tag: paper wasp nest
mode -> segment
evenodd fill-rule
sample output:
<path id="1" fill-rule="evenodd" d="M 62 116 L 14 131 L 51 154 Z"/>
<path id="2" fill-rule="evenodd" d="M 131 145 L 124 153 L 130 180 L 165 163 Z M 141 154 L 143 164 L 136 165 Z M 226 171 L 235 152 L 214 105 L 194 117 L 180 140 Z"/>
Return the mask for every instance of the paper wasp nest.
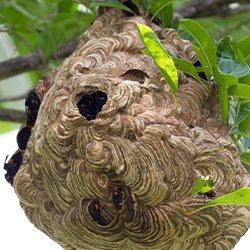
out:
<path id="1" fill-rule="evenodd" d="M 59 68 L 42 79 L 26 100 L 27 122 L 18 135 L 19 150 L 6 165 L 8 171 L 6 177 L 10 183 L 14 177 L 13 185 L 27 216 L 34 225 L 66 249 L 231 249 L 249 228 L 249 210 L 244 207 L 225 206 L 210 208 L 189 216 L 185 213 L 203 205 L 203 196 L 191 197 L 190 193 L 196 177 L 210 175 L 214 178 L 216 195 L 222 195 L 249 184 L 249 178 L 240 162 L 237 150 L 229 136 L 227 128 L 220 121 L 217 101 L 214 87 L 206 81 L 202 84 L 179 71 L 179 89 L 175 97 L 150 58 L 142 52 L 143 47 L 135 27 L 137 22 L 146 23 L 142 17 L 124 17 L 120 11 L 110 10 L 95 21 L 91 28 L 85 33 L 77 49 Z M 151 24 L 161 41 L 172 55 L 189 60 L 192 64 L 197 63 L 197 59 L 190 43 L 181 39 L 173 29 L 161 30 L 158 26 Z M 10 170 L 14 161 L 16 170 Z"/>

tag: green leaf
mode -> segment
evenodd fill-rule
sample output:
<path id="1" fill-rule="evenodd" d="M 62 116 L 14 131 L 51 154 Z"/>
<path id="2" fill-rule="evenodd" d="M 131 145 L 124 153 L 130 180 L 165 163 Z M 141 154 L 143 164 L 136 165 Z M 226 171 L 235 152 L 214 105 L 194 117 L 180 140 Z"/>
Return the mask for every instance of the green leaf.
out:
<path id="1" fill-rule="evenodd" d="M 198 81 L 201 82 L 201 80 L 198 75 L 197 71 L 193 64 L 186 60 L 174 57 L 172 57 L 172 58 L 177 69 L 183 72 L 188 75 L 192 76 L 194 78 Z"/>
<path id="2" fill-rule="evenodd" d="M 248 34 L 250 34 L 249 17 L 249 12 L 244 12 L 246 13 L 241 13 L 228 16 L 222 16 L 218 15 L 210 16 L 206 18 L 199 18 L 195 20 L 200 23 L 215 39 L 216 40 L 220 40 L 223 36 L 228 35 L 229 35 L 236 41 L 238 41 Z"/>
<path id="3" fill-rule="evenodd" d="M 248 85 L 241 84 L 237 84 L 237 85 L 230 86 L 228 89 L 228 95 L 236 96 L 242 98 L 246 99 L 250 99 L 250 86 Z"/>
<path id="4" fill-rule="evenodd" d="M 250 152 L 244 152 L 246 153 L 242 153 L 240 156 L 241 161 L 246 164 L 250 166 Z"/>
<path id="5" fill-rule="evenodd" d="M 204 206 L 199 208 L 194 211 L 187 213 L 188 216 L 197 212 L 205 209 L 211 207 L 223 205 L 229 205 L 246 206 L 250 206 L 250 188 L 248 187 L 243 187 L 245 188 L 241 188 L 235 191 L 219 197 L 215 199 L 210 201 Z"/>
<path id="6" fill-rule="evenodd" d="M 100 7 L 100 6 L 107 7 L 111 7 L 127 11 L 133 13 L 130 9 L 123 4 L 115 0 L 102 0 L 104 1 L 92 2 L 89 7 L 89 8 Z"/>
<path id="7" fill-rule="evenodd" d="M 12 3 L 12 7 L 18 12 L 22 15 L 28 18 L 28 19 L 35 20 L 37 19 L 37 17 L 29 12 L 26 8 L 24 8 L 20 5 L 16 3 Z"/>
<path id="8" fill-rule="evenodd" d="M 219 43 L 217 47 L 217 61 L 222 72 L 233 75 L 238 78 L 245 76 L 249 73 L 249 69 L 248 65 L 244 62 L 244 57 L 240 58 L 240 54 L 237 55 L 233 48 L 231 44 L 231 38 L 227 36 L 226 35 Z"/>
<path id="9" fill-rule="evenodd" d="M 145 3 L 140 0 L 132 0 L 132 1 L 139 11 L 141 14 L 141 9 L 143 9 L 142 4 Z"/>
<path id="10" fill-rule="evenodd" d="M 249 126 L 250 102 L 249 100 L 244 100 L 240 99 L 242 100 L 231 100 L 230 111 L 231 111 L 230 114 L 231 118 L 230 125 L 232 126 L 231 130 L 236 136 L 246 132 Z"/>
<path id="11" fill-rule="evenodd" d="M 48 56 L 66 42 L 83 33 L 86 27 L 90 24 L 93 19 L 93 14 L 90 21 L 90 13 L 82 13 L 77 10 L 78 4 L 72 1 L 64 0 L 52 0 L 54 1 L 46 0 L 41 1 L 27 0 L 16 0 L 14 1 L 9 1 L 4 5 L 3 10 L 4 15 L 0 15 L 0 23 L 5 23 L 6 27 L 10 30 L 10 34 L 16 46 L 19 53 L 22 54 L 28 53 L 37 49 L 42 49 L 44 53 Z"/>
<path id="12" fill-rule="evenodd" d="M 222 119 L 224 122 L 228 122 L 227 121 L 229 109 L 228 92 L 228 85 L 232 85 L 237 84 L 237 80 L 234 76 L 226 74 L 222 72 L 221 71 L 217 65 L 214 70 L 214 78 L 216 83 L 218 87 L 218 92 L 219 98 L 220 108 Z"/>
<path id="13" fill-rule="evenodd" d="M 237 140 L 237 145 L 239 152 L 243 153 L 246 152 L 250 152 L 250 133 L 248 132 L 239 132 L 238 135 L 240 136 L 238 142 Z"/>
<path id="14" fill-rule="evenodd" d="M 243 136 L 244 140 L 244 144 L 245 142 L 246 148 L 247 146 L 249 150 L 250 148 L 250 133 L 245 133 L 244 138 Z"/>
<path id="15" fill-rule="evenodd" d="M 152 1 L 152 3 L 149 7 L 149 12 L 153 15 L 151 19 L 152 21 L 155 17 L 159 18 L 164 27 L 168 27 L 171 25 L 173 17 L 173 0 L 158 0 L 156 1 Z"/>
<path id="16" fill-rule="evenodd" d="M 141 40 L 144 44 L 148 52 L 150 53 L 151 57 L 158 68 L 167 82 L 170 86 L 172 91 L 175 92 L 177 91 L 178 83 L 178 76 L 176 67 L 175 67 L 173 59 L 171 57 L 166 51 L 160 42 L 158 38 L 151 28 L 143 24 L 142 24 L 137 23 L 137 27 Z"/>
<path id="17" fill-rule="evenodd" d="M 58 0 L 54 1 L 59 3 L 57 5 L 58 11 L 58 13 L 70 13 L 71 11 L 74 12 L 77 7 L 76 3 L 74 1 L 62 0 Z"/>
<path id="18" fill-rule="evenodd" d="M 250 188 L 248 187 L 244 187 L 246 188 L 242 188 L 235 191 L 219 197 L 213 200 L 208 202 L 205 207 L 215 206 L 222 205 L 232 205 L 249 206 L 250 204 Z"/>
<path id="19" fill-rule="evenodd" d="M 141 0 L 132 0 L 132 1 L 138 8 L 140 6 Z"/>
<path id="20" fill-rule="evenodd" d="M 202 176 L 200 177 L 198 177 L 195 181 L 191 192 L 191 196 L 192 196 L 198 193 L 205 194 L 212 190 L 214 183 L 211 177 L 207 176 L 206 177 Z"/>
<path id="21" fill-rule="evenodd" d="M 196 51 L 198 57 L 203 67 L 208 79 L 211 79 L 213 73 L 213 69 L 216 63 L 216 46 L 214 41 L 212 38 L 202 26 L 193 20 L 189 19 L 184 19 L 180 21 L 180 26 L 193 37 L 197 44 L 199 49 L 200 50 Z"/>
<path id="22" fill-rule="evenodd" d="M 248 57 L 250 53 L 249 47 L 250 41 L 250 35 L 247 36 L 243 38 L 234 45 L 234 48 L 239 50 L 242 54 L 244 58 Z"/>
<path id="23" fill-rule="evenodd" d="M 242 131 L 247 131 L 250 127 L 250 110 L 249 108 L 248 113 L 246 117 L 243 121 L 240 122 L 239 127 L 240 131 L 244 132 Z"/>
<path id="24" fill-rule="evenodd" d="M 246 75 L 246 76 L 239 79 L 239 83 L 241 84 L 250 85 L 250 74 Z"/>

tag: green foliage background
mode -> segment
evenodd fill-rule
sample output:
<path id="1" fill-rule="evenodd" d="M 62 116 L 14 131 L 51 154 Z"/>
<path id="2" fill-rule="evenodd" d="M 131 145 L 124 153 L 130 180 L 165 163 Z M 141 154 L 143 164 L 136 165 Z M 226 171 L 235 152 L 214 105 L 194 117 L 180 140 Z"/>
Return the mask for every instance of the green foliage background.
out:
<path id="1" fill-rule="evenodd" d="M 35 84 L 42 74 L 48 70 L 57 66 L 60 61 L 50 59 L 51 54 L 66 42 L 81 34 L 92 22 L 95 18 L 95 6 L 100 5 L 120 7 L 118 1 L 112 0 L 97 1 L 85 0 L 74 1 L 72 0 L 0 0 L 0 24 L 4 24 L 14 42 L 17 49 L 20 54 L 26 54 L 40 48 L 45 53 L 44 66 L 37 70 L 32 75 L 32 79 Z M 218 42 L 224 35 L 230 35 L 236 42 L 247 34 L 250 34 L 250 12 L 242 13 L 227 17 L 213 16 L 206 18 L 195 18 Z M 186 0 L 179 1 L 163 0 L 152 1 L 151 0 L 133 0 L 142 8 L 149 9 L 150 13 L 161 19 L 165 26 L 169 26 L 174 25 L 169 17 L 171 13 L 169 9 L 176 9 L 186 5 L 190 1 Z M 79 4 L 84 4 L 89 8 L 87 12 L 82 10 Z M 173 5 L 165 5 L 173 2 Z M 166 7 L 159 11 L 162 6 Z"/>

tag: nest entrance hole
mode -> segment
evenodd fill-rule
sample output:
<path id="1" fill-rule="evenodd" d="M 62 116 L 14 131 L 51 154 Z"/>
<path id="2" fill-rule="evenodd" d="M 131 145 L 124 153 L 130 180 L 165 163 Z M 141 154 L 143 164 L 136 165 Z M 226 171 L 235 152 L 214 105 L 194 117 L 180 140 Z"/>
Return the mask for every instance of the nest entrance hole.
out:
<path id="1" fill-rule="evenodd" d="M 97 115 L 102 109 L 102 107 L 106 104 L 107 100 L 107 94 L 104 92 L 99 90 L 97 91 L 92 91 L 84 93 L 82 95 L 80 100 L 77 104 L 77 106 L 81 115 L 85 117 L 87 121 L 95 119 Z"/>

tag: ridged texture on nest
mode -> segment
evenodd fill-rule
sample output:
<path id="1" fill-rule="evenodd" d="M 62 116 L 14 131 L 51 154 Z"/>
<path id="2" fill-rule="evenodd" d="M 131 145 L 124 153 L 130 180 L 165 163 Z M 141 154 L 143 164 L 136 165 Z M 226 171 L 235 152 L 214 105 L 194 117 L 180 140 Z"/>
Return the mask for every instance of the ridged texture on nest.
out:
<path id="1" fill-rule="evenodd" d="M 30 221 L 66 249 L 231 249 L 245 232 L 249 226 L 249 211 L 244 207 L 225 206 L 207 209 L 189 216 L 185 213 L 203 205 L 203 196 L 190 197 L 190 193 L 195 179 L 201 175 L 211 175 L 215 183 L 215 191 L 217 195 L 225 194 L 241 187 L 249 185 L 249 179 L 239 159 L 237 149 L 228 135 L 227 128 L 220 122 L 217 103 L 212 86 L 207 83 L 202 84 L 179 71 L 179 89 L 175 97 L 166 84 L 150 58 L 141 52 L 143 47 L 135 27 L 136 22 L 146 23 L 141 17 L 124 18 L 118 10 L 111 10 L 95 21 L 93 25 L 84 35 L 77 50 L 56 70 L 40 81 L 35 91 L 42 101 L 36 122 L 24 154 L 23 163 L 14 180 L 14 188 Z M 173 55 L 195 62 L 196 56 L 189 42 L 183 41 L 173 29 L 160 30 L 158 26 L 151 24 L 162 42 Z M 80 114 L 77 105 L 83 95 L 98 90 L 107 94 L 107 101 L 95 119 L 87 120 Z"/>

